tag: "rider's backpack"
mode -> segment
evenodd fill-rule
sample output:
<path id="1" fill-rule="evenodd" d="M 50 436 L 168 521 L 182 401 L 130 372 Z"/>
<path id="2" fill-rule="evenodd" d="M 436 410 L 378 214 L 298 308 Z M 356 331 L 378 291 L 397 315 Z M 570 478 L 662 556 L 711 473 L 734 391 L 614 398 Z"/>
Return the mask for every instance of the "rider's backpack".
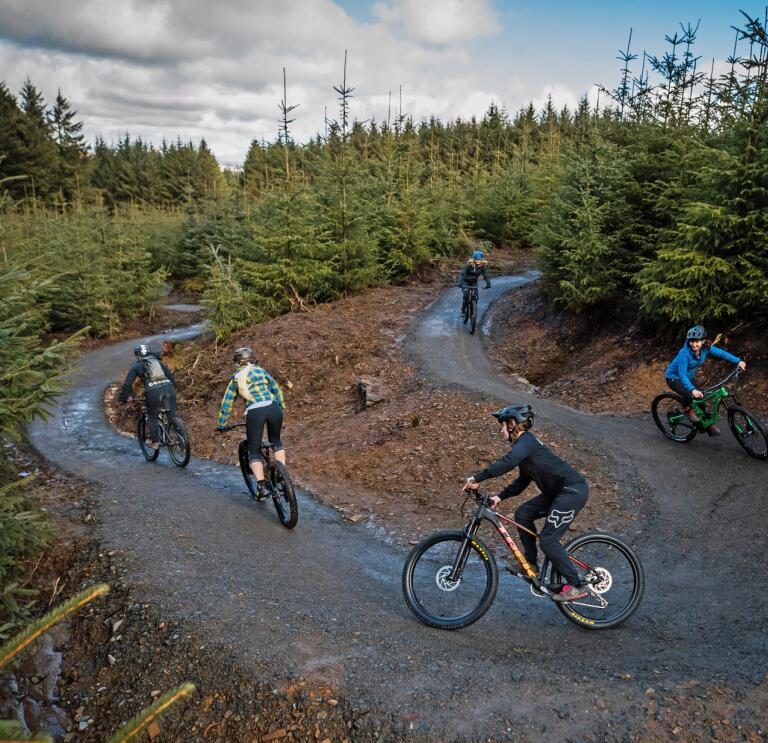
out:
<path id="1" fill-rule="evenodd" d="M 162 383 L 166 383 L 170 381 L 167 377 L 158 358 L 149 354 L 140 360 L 145 373 L 147 384 L 156 385 Z"/>

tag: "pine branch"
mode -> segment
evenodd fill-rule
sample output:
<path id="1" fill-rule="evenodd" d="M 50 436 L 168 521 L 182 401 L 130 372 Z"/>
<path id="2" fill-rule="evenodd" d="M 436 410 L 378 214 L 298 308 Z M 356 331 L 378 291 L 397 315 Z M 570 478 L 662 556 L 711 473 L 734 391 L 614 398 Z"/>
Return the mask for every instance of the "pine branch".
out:
<path id="1" fill-rule="evenodd" d="M 110 589 L 107 584 L 98 584 L 79 593 L 35 622 L 0 648 L 0 669 L 6 666 L 12 659 L 26 648 L 53 626 L 69 616 L 96 598 L 108 593 Z"/>
<path id="2" fill-rule="evenodd" d="M 185 682 L 156 700 L 152 705 L 141 712 L 120 729 L 115 735 L 110 738 L 108 743 L 122 743 L 136 737 L 148 726 L 163 715 L 173 705 L 197 692 L 193 683 Z"/>

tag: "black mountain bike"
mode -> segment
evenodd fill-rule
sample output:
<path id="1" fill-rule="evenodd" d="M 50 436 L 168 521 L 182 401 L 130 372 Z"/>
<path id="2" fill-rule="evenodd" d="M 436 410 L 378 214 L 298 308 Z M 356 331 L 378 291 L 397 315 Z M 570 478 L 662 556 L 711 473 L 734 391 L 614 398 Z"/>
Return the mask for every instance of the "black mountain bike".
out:
<path id="1" fill-rule="evenodd" d="M 442 531 L 429 535 L 413 548 L 406 560 L 402 574 L 402 588 L 406 602 L 415 616 L 428 626 L 449 630 L 463 628 L 479 620 L 488 610 L 494 601 L 499 585 L 498 567 L 493 552 L 477 535 L 483 521 L 491 522 L 520 566 L 518 577 L 528 582 L 533 596 L 552 598 L 565 581 L 546 558 L 538 576 L 501 523 L 506 522 L 537 537 L 539 536 L 489 506 L 490 497 L 471 490 L 466 498 L 473 497 L 477 505 L 476 511 L 462 530 Z M 567 619 L 585 629 L 598 630 L 615 627 L 626 621 L 638 607 L 644 592 L 644 572 L 639 559 L 632 549 L 619 538 L 606 534 L 594 533 L 575 537 L 565 548 L 589 595 L 579 601 L 556 603 L 557 607 Z"/>
<path id="2" fill-rule="evenodd" d="M 298 506 L 292 481 L 285 465 L 274 458 L 271 443 L 267 441 L 261 441 L 261 452 L 265 460 L 265 472 L 266 480 L 278 518 L 286 528 L 291 529 L 295 527 L 298 521 Z M 264 500 L 259 494 L 256 478 L 251 469 L 251 461 L 246 438 L 240 442 L 238 449 L 238 456 L 241 472 L 246 485 L 251 496 L 258 500 Z M 223 427 L 222 432 L 245 426 L 244 422 Z"/>
<path id="3" fill-rule="evenodd" d="M 477 321 L 478 287 L 469 287 L 467 290 L 467 296 L 462 305 L 462 314 L 463 324 L 468 324 L 468 329 L 470 334 L 474 334 L 476 329 Z"/>
<path id="4" fill-rule="evenodd" d="M 174 464 L 180 467 L 184 467 L 189 463 L 191 451 L 188 435 L 180 417 L 176 413 L 177 423 L 170 420 L 166 410 L 160 410 L 158 417 L 158 424 L 161 445 L 165 445 Z M 136 435 L 143 455 L 147 461 L 156 461 L 159 455 L 159 448 L 151 447 L 148 424 L 148 412 L 143 399 L 137 399 L 133 402 L 142 405 L 141 412 L 137 420 Z"/>

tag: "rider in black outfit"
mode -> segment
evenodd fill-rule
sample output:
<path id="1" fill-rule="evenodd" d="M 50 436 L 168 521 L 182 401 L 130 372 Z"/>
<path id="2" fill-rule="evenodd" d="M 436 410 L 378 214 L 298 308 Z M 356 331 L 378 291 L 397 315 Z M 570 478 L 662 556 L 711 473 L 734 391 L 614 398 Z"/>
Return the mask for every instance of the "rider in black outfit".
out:
<path id="1" fill-rule="evenodd" d="M 502 500 L 521 494 L 533 481 L 542 492 L 518 507 L 515 512 L 515 518 L 523 526 L 535 532 L 534 519 L 546 518 L 546 523 L 539 536 L 542 550 L 557 571 L 568 582 L 554 598 L 558 601 L 570 601 L 582 599 L 588 595 L 560 540 L 588 499 L 589 485 L 583 476 L 558 457 L 530 431 L 534 416 L 532 409 L 528 406 L 509 406 L 493 414 L 501 422 L 504 438 L 512 444 L 511 451 L 467 480 L 467 487 L 476 490 L 482 481 L 503 475 L 518 467 L 519 476 L 497 496 L 490 499 L 494 507 Z M 518 529 L 526 559 L 534 568 L 537 563 L 537 550 L 535 537 Z"/>
<path id="2" fill-rule="evenodd" d="M 463 313 L 468 300 L 470 289 L 476 289 L 479 277 L 482 276 L 485 282 L 485 288 L 489 289 L 491 285 L 486 273 L 486 265 L 483 252 L 478 250 L 473 253 L 472 258 L 463 266 L 456 284 L 462 289 L 463 296 L 461 313 Z"/>
<path id="3" fill-rule="evenodd" d="M 138 378 L 144 383 L 148 426 L 153 448 L 159 448 L 159 439 L 158 416 L 161 410 L 166 410 L 170 421 L 180 425 L 177 415 L 175 380 L 172 373 L 160 359 L 158 354 L 154 353 L 146 344 L 141 344 L 134 349 L 137 360 L 128 372 L 118 397 L 121 402 L 127 402 L 131 400 L 131 392 L 134 381 Z"/>

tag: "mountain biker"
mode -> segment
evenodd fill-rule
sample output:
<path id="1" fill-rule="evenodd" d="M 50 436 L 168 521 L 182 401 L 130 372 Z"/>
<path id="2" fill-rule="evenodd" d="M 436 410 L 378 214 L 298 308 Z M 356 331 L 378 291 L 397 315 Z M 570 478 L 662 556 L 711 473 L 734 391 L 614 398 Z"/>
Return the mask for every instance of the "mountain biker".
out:
<path id="1" fill-rule="evenodd" d="M 566 582 L 553 598 L 560 603 L 579 600 L 589 595 L 560 540 L 588 499 L 589 487 L 584 477 L 569 465 L 558 457 L 530 431 L 534 418 L 530 405 L 510 405 L 492 414 L 501 424 L 502 437 L 513 445 L 509 452 L 467 480 L 466 487 L 476 491 L 482 481 L 503 475 L 519 467 L 518 477 L 489 501 L 492 507 L 497 506 L 500 501 L 522 493 L 532 481 L 541 491 L 538 495 L 522 504 L 515 510 L 515 519 L 523 526 L 535 532 L 534 519 L 547 518 L 539 537 L 542 550 Z M 526 559 L 537 572 L 537 544 L 533 535 L 518 529 Z"/>
<path id="2" fill-rule="evenodd" d="M 177 414 L 176 388 L 174 376 L 168 368 L 160 359 L 160 354 L 152 351 L 148 344 L 140 344 L 133 350 L 137 360 L 128 371 L 118 397 L 120 402 L 132 402 L 132 388 L 137 377 L 144 384 L 148 426 L 152 448 L 158 449 L 160 445 L 158 415 L 162 409 L 167 410 L 169 420 L 180 428 L 181 424 Z"/>
<path id="3" fill-rule="evenodd" d="M 468 301 L 470 289 L 477 288 L 478 277 L 482 276 L 485 282 L 485 288 L 489 289 L 491 285 L 486 273 L 486 262 L 484 259 L 484 253 L 480 250 L 475 250 L 467 262 L 463 267 L 458 277 L 457 284 L 462 290 L 463 296 L 461 313 L 464 313 Z"/>
<path id="4" fill-rule="evenodd" d="M 230 379 L 223 398 L 218 416 L 216 430 L 220 431 L 224 429 L 236 398 L 241 397 L 246 405 L 246 432 L 252 472 L 256 478 L 259 498 L 266 498 L 269 494 L 264 471 L 264 460 L 261 450 L 262 433 L 266 423 L 268 437 L 276 460 L 284 464 L 286 460 L 285 450 L 280 437 L 285 405 L 282 391 L 273 378 L 261 367 L 255 363 L 253 351 L 245 346 L 234 350 L 234 360 L 237 366 Z"/>
<path id="5" fill-rule="evenodd" d="M 697 325 L 687 331 L 686 342 L 666 369 L 665 375 L 667 385 L 681 397 L 686 415 L 692 422 L 699 422 L 698 417 L 691 406 L 693 398 L 700 399 L 705 395 L 694 384 L 692 380 L 698 369 L 710 354 L 715 357 L 737 364 L 740 369 L 746 369 L 746 362 L 714 345 L 707 340 L 707 333 L 704 327 Z M 713 422 L 706 430 L 710 436 L 719 435 L 720 431 Z"/>

